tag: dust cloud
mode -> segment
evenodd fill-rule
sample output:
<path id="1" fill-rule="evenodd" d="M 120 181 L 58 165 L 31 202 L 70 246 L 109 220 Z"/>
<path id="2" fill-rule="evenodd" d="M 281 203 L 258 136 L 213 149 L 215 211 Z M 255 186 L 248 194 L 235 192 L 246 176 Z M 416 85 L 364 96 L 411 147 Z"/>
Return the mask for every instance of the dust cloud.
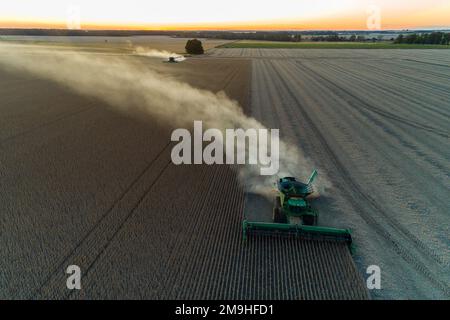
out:
<path id="1" fill-rule="evenodd" d="M 180 62 L 186 60 L 186 58 L 182 55 L 175 53 L 163 50 L 148 49 L 141 47 L 136 47 L 134 51 L 135 55 L 145 56 L 155 58 L 159 58 L 167 60 L 172 57 L 175 58 L 176 61 Z"/>
<path id="2" fill-rule="evenodd" d="M 123 112 L 131 113 L 140 111 L 169 124 L 173 127 L 191 127 L 194 120 L 202 120 L 204 128 L 215 128 L 224 131 L 228 128 L 257 129 L 264 129 L 263 125 L 253 118 L 246 116 L 238 103 L 230 99 L 222 92 L 218 93 L 197 89 L 185 83 L 166 77 L 151 70 L 142 62 L 122 57 L 111 57 L 73 53 L 65 54 L 56 50 L 44 53 L 28 45 L 25 49 L 18 46 L 0 45 L 0 65 L 4 68 L 29 72 L 36 76 L 57 82 L 80 94 L 94 97 L 102 100 Z M 308 160 L 296 146 L 280 141 L 279 176 L 293 176 L 306 179 L 313 168 Z M 261 165 L 241 165 L 236 167 L 242 184 L 247 191 L 270 196 L 275 176 L 260 176 Z M 169 52 L 151 51 L 141 49 L 141 54 L 164 58 L 173 55 Z M 321 184 L 325 181 L 322 175 Z"/>

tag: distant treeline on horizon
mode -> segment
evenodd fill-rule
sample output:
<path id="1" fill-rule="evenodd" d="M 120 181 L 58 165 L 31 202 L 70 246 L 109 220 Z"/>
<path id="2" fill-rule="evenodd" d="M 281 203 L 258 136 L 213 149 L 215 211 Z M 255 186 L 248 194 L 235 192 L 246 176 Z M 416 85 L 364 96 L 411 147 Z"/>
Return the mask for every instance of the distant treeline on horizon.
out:
<path id="1" fill-rule="evenodd" d="M 111 37 L 120 36 L 131 36 L 162 35 L 174 37 L 193 38 L 206 38 L 230 40 L 251 40 L 297 42 L 304 41 L 305 37 L 309 41 L 325 41 L 329 42 L 350 41 L 362 42 L 363 41 L 383 41 L 383 35 L 388 35 L 390 40 L 397 43 L 434 44 L 448 44 L 449 34 L 450 30 L 360 30 L 338 31 L 311 30 L 307 31 L 168 31 L 146 30 L 80 30 L 58 29 L 28 29 L 0 28 L 0 36 L 104 36 Z"/>
<path id="2" fill-rule="evenodd" d="M 400 44 L 432 44 L 449 45 L 450 41 L 450 33 L 438 32 L 434 32 L 430 33 L 426 33 L 422 34 L 414 33 L 406 35 L 401 34 L 396 38 L 394 42 Z"/>

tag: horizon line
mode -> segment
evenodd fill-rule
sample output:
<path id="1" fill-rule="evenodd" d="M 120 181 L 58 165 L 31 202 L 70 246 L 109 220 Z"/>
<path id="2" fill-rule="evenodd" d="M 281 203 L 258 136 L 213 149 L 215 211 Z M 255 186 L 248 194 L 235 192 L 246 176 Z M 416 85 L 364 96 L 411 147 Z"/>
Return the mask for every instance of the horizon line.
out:
<path id="1" fill-rule="evenodd" d="M 396 28 L 376 29 L 372 30 L 368 29 L 326 29 L 328 28 L 323 29 L 283 28 L 278 29 L 272 28 L 244 29 L 210 28 L 212 29 L 206 28 L 194 29 L 186 28 L 174 29 L 170 28 L 166 29 L 154 28 L 156 29 L 140 28 L 107 28 L 109 27 L 101 28 L 87 28 L 73 29 L 58 27 L 4 27 L 0 26 L 0 30 L 46 30 L 76 32 L 88 32 L 92 31 L 96 32 L 101 31 L 115 31 L 138 32 L 306 32 L 317 31 L 324 32 L 328 31 L 341 32 L 347 31 L 348 32 L 387 32 L 391 31 L 432 30 L 450 30 L 450 26 L 444 26 L 440 27 L 436 26 L 432 27 L 420 26 L 416 27 Z"/>

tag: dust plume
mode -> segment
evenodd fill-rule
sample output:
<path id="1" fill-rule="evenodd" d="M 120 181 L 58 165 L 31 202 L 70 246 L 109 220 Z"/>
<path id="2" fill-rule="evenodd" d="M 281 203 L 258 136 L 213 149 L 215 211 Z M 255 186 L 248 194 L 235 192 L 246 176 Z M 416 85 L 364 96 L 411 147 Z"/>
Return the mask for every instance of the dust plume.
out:
<path id="1" fill-rule="evenodd" d="M 140 111 L 169 124 L 173 127 L 190 128 L 194 120 L 202 120 L 205 128 L 216 128 L 223 131 L 228 128 L 259 129 L 265 128 L 262 124 L 253 118 L 246 116 L 238 103 L 228 98 L 224 92 L 216 94 L 209 91 L 197 89 L 185 83 L 165 77 L 151 70 L 141 61 L 128 57 L 114 57 L 81 55 L 74 52 L 70 55 L 60 53 L 56 51 L 43 53 L 35 50 L 31 45 L 24 48 L 14 46 L 0 45 L 0 66 L 9 69 L 20 69 L 31 73 L 39 77 L 57 82 L 80 94 L 99 98 L 123 112 L 130 113 Z M 312 169 L 310 163 L 297 147 L 280 140 L 279 176 L 288 175 L 306 179 Z M 267 195 L 273 186 L 274 177 L 260 176 L 260 165 L 244 165 L 237 166 L 242 184 L 250 191 Z"/>
<path id="2" fill-rule="evenodd" d="M 148 49 L 141 47 L 136 47 L 134 51 L 135 55 L 145 56 L 155 58 L 159 58 L 167 60 L 172 57 L 177 61 L 184 61 L 186 58 L 183 56 L 176 53 L 168 52 L 170 51 L 152 49 Z"/>

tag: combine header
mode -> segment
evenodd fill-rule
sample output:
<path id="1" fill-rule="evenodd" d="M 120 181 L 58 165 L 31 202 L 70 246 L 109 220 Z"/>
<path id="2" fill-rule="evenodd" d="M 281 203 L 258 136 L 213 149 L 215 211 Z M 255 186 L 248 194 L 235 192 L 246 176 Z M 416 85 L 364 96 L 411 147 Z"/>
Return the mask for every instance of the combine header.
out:
<path id="1" fill-rule="evenodd" d="M 243 225 L 244 241 L 249 235 L 260 234 L 272 236 L 294 236 L 302 239 L 323 240 L 346 242 L 351 249 L 352 239 L 351 234 L 349 230 L 317 226 L 319 213 L 311 206 L 314 190 L 312 184 L 318 172 L 314 170 L 311 175 L 306 184 L 298 181 L 292 177 L 288 177 L 282 178 L 277 181 L 277 190 L 278 194 L 275 198 L 275 203 L 273 209 L 273 222 L 257 222 L 249 221 L 244 217 Z"/>

